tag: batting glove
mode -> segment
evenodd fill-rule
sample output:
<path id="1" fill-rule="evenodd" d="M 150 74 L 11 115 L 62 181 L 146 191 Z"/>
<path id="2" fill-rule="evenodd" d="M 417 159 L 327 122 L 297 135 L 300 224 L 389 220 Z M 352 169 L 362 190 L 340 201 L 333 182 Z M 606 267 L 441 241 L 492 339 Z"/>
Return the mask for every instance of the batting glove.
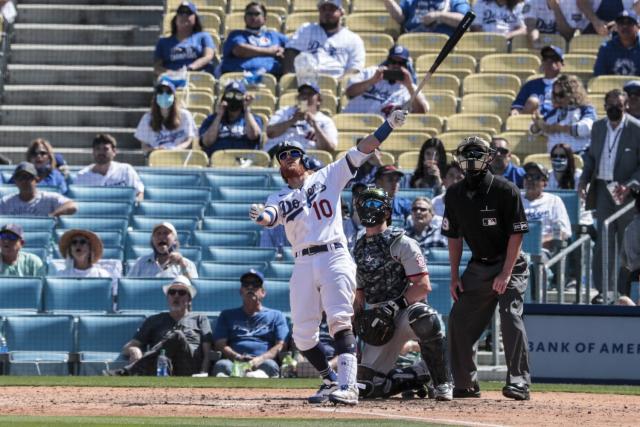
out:
<path id="1" fill-rule="evenodd" d="M 252 204 L 250 208 L 249 214 L 249 218 L 253 221 L 259 223 L 263 221 L 264 217 L 263 213 L 264 209 L 264 206 L 260 204 Z"/>
<path id="2" fill-rule="evenodd" d="M 408 110 L 396 110 L 391 112 L 391 114 L 387 117 L 387 121 L 392 128 L 395 129 L 400 127 L 404 125 L 406 118 L 408 114 Z"/>

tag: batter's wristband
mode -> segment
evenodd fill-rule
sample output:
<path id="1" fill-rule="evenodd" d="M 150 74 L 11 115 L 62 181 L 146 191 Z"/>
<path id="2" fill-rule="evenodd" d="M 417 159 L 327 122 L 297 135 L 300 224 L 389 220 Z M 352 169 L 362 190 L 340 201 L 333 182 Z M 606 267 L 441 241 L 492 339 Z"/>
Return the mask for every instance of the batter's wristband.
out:
<path id="1" fill-rule="evenodd" d="M 390 135 L 393 130 L 393 129 L 389 123 L 389 122 L 385 120 L 385 121 L 373 134 L 376 139 L 381 143 Z"/>

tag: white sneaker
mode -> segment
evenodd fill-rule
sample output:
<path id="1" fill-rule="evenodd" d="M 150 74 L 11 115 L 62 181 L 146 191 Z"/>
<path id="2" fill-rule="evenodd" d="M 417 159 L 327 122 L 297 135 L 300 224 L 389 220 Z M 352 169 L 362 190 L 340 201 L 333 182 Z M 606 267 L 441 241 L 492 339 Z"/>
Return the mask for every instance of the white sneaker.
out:
<path id="1" fill-rule="evenodd" d="M 262 370 L 261 369 L 257 369 L 257 370 L 247 372 L 244 377 L 253 378 L 260 378 L 265 379 L 269 378 L 268 374 Z"/>
<path id="2" fill-rule="evenodd" d="M 355 385 L 344 385 L 330 393 L 329 398 L 330 401 L 336 404 L 357 405 L 358 401 L 359 393 L 357 386 Z"/>
<path id="3" fill-rule="evenodd" d="M 327 379 L 323 379 L 323 382 L 316 393 L 308 398 L 308 403 L 313 404 L 320 404 L 325 402 L 329 399 L 329 395 L 334 391 L 338 389 L 338 385 L 337 382 L 333 382 Z"/>
<path id="4" fill-rule="evenodd" d="M 220 372 L 216 374 L 216 377 L 219 378 L 227 378 L 230 376 L 222 372 Z"/>
<path id="5" fill-rule="evenodd" d="M 443 383 L 436 386 L 434 394 L 435 399 L 439 401 L 453 401 L 453 385 L 450 383 Z"/>

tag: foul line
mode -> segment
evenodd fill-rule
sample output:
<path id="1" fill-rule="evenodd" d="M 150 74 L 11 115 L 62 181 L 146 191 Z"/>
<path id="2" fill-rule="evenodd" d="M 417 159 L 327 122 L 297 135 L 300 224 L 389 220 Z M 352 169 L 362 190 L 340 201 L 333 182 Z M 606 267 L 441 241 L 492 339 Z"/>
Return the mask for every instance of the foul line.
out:
<path id="1" fill-rule="evenodd" d="M 330 413 L 343 413 L 356 415 L 375 416 L 392 419 L 401 419 L 415 421 L 432 422 L 453 425 L 458 425 L 476 427 L 506 427 L 505 425 L 476 422 L 457 420 L 421 417 L 395 414 L 391 414 L 372 411 L 365 411 L 351 410 L 344 408 L 335 409 L 327 408 L 313 408 L 313 410 Z"/>

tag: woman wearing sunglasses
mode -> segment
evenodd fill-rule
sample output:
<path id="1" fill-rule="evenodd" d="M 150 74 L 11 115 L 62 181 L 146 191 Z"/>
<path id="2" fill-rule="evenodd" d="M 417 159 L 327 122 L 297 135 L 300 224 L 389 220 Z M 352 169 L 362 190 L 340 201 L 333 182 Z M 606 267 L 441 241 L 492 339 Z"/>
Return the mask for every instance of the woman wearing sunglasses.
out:
<path id="1" fill-rule="evenodd" d="M 48 141 L 41 138 L 39 138 L 32 141 L 26 152 L 26 160 L 34 165 L 38 173 L 37 182 L 37 186 L 49 186 L 58 187 L 61 194 L 65 194 L 69 190 L 64 175 L 57 168 L 57 161 L 52 147 Z M 9 183 L 14 183 L 13 178 Z"/>
<path id="2" fill-rule="evenodd" d="M 204 151 L 210 156 L 214 151 L 226 149 L 259 149 L 263 120 L 251 112 L 252 95 L 246 93 L 246 87 L 242 82 L 232 81 L 226 86 L 222 95 L 218 101 L 218 105 L 214 114 L 207 117 L 201 125 L 199 132 L 201 145 Z"/>
<path id="3" fill-rule="evenodd" d="M 59 244 L 60 253 L 65 259 L 65 268 L 57 272 L 55 276 L 72 277 L 88 277 L 92 278 L 111 277 L 108 271 L 103 268 L 98 264 L 103 254 L 103 245 L 99 237 L 94 233 L 88 230 L 72 229 L 64 233 L 60 239 Z"/>
<path id="4" fill-rule="evenodd" d="M 430 190 L 430 197 L 437 196 L 443 192 L 443 174 L 447 165 L 447 160 L 446 153 L 443 142 L 437 138 L 429 138 L 423 144 L 420 151 L 417 165 L 410 180 L 410 188 L 424 188 Z"/>

